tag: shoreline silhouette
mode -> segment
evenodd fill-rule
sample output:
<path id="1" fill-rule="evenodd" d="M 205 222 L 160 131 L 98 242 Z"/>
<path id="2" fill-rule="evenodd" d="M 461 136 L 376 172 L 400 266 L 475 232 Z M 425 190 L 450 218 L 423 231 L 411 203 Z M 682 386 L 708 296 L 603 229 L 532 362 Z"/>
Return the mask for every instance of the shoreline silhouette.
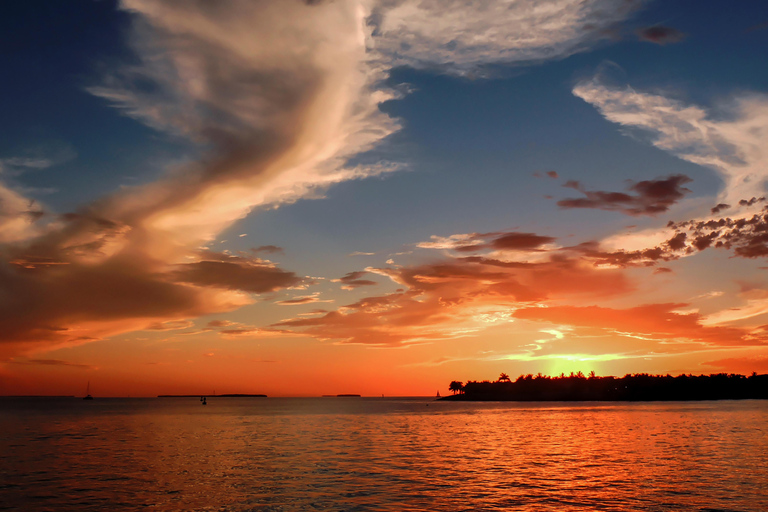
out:
<path id="1" fill-rule="evenodd" d="M 749 377 L 740 374 L 680 375 L 674 377 L 670 375 L 628 374 L 623 377 L 597 376 L 593 371 L 587 376 L 579 372 L 552 377 L 540 374 L 521 375 L 514 382 L 503 372 L 497 381 L 469 381 L 465 383 L 452 380 L 448 389 L 454 394 L 436 399 L 448 401 L 690 401 L 713 400 L 768 399 L 768 375 L 759 375 L 753 372 Z"/>

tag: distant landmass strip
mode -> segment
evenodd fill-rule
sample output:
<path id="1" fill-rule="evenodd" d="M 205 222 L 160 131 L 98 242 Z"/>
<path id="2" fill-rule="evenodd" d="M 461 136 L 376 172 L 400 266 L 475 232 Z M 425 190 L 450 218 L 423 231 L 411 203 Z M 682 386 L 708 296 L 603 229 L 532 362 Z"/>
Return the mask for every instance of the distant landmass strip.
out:
<path id="1" fill-rule="evenodd" d="M 74 398 L 74 395 L 0 395 L 0 398 Z"/>
<path id="2" fill-rule="evenodd" d="M 220 398 L 220 397 L 229 398 L 251 397 L 258 398 L 265 398 L 268 396 L 264 394 L 229 394 L 207 395 L 195 394 L 193 395 L 158 395 L 158 398 L 199 398 L 197 397 Z"/>

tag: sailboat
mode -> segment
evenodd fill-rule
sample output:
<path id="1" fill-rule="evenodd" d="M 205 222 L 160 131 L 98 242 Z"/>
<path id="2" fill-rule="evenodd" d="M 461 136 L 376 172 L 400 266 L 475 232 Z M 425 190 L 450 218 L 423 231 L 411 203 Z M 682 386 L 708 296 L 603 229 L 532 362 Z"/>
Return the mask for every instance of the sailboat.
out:
<path id="1" fill-rule="evenodd" d="M 87 388 L 86 396 L 83 397 L 83 400 L 92 400 L 94 399 L 92 395 L 90 393 L 90 381 L 88 381 Z"/>

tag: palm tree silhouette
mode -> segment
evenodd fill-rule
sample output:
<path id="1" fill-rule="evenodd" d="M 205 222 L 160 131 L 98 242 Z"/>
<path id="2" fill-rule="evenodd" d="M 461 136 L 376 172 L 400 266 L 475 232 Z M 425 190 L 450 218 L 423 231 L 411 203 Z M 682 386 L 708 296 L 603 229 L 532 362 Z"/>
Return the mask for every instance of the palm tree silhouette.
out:
<path id="1" fill-rule="evenodd" d="M 498 379 L 498 382 L 511 382 L 509 375 L 505 373 L 501 373 Z"/>
<path id="2" fill-rule="evenodd" d="M 454 396 L 457 392 L 461 392 L 463 389 L 463 383 L 459 381 L 452 381 L 449 386 L 449 390 L 453 392 Z"/>

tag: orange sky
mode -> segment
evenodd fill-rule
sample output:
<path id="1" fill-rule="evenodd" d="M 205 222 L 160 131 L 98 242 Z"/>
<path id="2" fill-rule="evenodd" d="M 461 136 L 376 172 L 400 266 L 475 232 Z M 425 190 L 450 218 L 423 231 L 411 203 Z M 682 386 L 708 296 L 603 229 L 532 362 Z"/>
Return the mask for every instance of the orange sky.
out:
<path id="1" fill-rule="evenodd" d="M 768 280 L 763 277 L 768 249 L 768 207 L 763 195 L 768 174 L 768 98 L 757 83 L 741 83 L 738 72 L 717 99 L 671 91 L 681 83 L 674 60 L 696 50 L 696 38 L 671 29 L 643 31 L 652 7 L 602 1 L 552 0 L 545 9 L 531 9 L 526 2 L 486 1 L 484 9 L 459 1 L 447 12 L 434 2 L 359 0 L 201 3 L 125 0 L 112 15 L 125 22 L 118 45 L 135 60 L 112 58 L 72 87 L 113 123 L 93 145 L 66 142 L 66 152 L 28 145 L 0 155 L 0 394 L 82 395 L 88 382 L 96 396 L 150 396 L 161 394 L 265 393 L 271 396 L 338 394 L 433 395 L 454 380 L 478 380 L 532 373 L 700 373 L 768 371 Z M 134 155 L 116 150 L 99 176 L 105 183 L 88 190 L 93 177 L 77 167 L 102 143 L 122 147 L 122 122 L 143 129 L 136 171 L 108 184 L 111 166 L 124 166 Z M 66 165 L 71 178 L 46 189 L 44 171 Z M 653 74 L 631 71 L 658 61 L 658 84 L 647 84 Z M 67 202 L 87 188 L 90 196 L 74 205 Z M 99 125 L 84 109 L 79 124 Z"/>

